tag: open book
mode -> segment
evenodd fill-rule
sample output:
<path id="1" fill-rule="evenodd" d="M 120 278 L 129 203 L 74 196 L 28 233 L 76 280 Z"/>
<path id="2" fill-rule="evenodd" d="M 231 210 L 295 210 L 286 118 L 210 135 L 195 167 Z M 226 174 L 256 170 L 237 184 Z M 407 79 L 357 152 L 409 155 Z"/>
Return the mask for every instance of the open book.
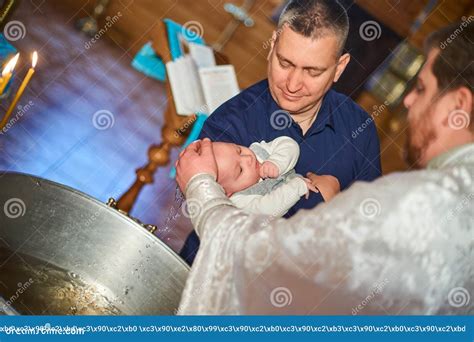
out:
<path id="1" fill-rule="evenodd" d="M 166 64 L 168 79 L 169 80 L 177 113 L 181 115 L 191 115 L 195 113 L 211 114 L 216 109 L 223 103 L 239 93 L 239 89 L 234 68 L 232 65 L 222 65 L 216 66 L 212 49 L 206 46 L 190 43 L 188 47 L 190 52 L 175 60 Z"/>

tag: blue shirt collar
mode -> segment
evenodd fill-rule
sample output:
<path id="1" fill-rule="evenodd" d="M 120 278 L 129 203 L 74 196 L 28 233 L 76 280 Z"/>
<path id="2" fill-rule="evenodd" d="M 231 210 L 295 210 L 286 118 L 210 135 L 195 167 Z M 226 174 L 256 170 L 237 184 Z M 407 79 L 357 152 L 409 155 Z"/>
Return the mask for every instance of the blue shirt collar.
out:
<path id="1" fill-rule="evenodd" d="M 333 90 L 331 88 L 324 96 L 322 100 L 322 104 L 317 117 L 313 124 L 307 132 L 307 134 L 317 133 L 323 130 L 327 126 L 335 130 L 334 119 L 332 115 L 333 108 L 331 101 L 333 94 L 332 95 Z M 270 110 L 267 115 L 271 116 L 275 112 L 281 109 L 273 98 L 269 89 L 267 79 L 267 92 L 266 96 L 270 104 Z"/>

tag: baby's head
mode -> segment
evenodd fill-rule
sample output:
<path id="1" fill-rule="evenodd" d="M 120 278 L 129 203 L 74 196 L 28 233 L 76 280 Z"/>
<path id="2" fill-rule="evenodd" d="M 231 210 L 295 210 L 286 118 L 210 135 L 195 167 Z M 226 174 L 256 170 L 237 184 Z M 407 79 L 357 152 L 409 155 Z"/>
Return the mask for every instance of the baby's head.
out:
<path id="1" fill-rule="evenodd" d="M 260 178 L 259 173 L 260 165 L 253 151 L 246 147 L 231 143 L 217 142 L 213 142 L 213 149 L 217 164 L 218 170 L 217 182 L 224 188 L 227 196 L 230 196 L 234 193 L 245 189 L 257 183 Z"/>

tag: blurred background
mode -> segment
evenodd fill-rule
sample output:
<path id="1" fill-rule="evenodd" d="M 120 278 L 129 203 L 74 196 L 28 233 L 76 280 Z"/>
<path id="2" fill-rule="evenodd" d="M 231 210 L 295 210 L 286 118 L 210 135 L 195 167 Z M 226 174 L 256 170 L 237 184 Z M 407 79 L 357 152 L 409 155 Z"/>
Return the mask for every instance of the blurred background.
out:
<path id="1" fill-rule="evenodd" d="M 20 58 L 14 70 L 11 82 L 3 93 L 0 105 L 2 112 L 6 111 L 32 63 L 31 53 L 37 51 L 38 61 L 33 75 L 15 109 L 12 122 L 0 132 L 0 175 L 8 170 L 36 175 L 72 187 L 104 202 L 110 197 L 119 198 L 128 191 L 137 178 L 135 171 L 148 163 L 150 145 L 161 143 L 166 110 L 170 102 L 165 83 L 159 80 L 160 66 L 143 65 L 151 52 L 156 47 L 160 23 L 167 18 L 194 31 L 234 66 L 240 88 L 245 88 L 266 77 L 266 57 L 269 51 L 269 40 L 285 0 L 237 0 L 231 1 L 209 0 L 112 0 L 108 1 L 50 0 L 24 0 L 20 1 L 1 1 L 2 65 L 16 52 L 20 52 Z M 352 55 L 350 64 L 335 88 L 356 100 L 375 120 L 381 142 L 382 165 L 384 174 L 405 169 L 402 157 L 406 126 L 405 115 L 401 100 L 422 64 L 422 41 L 430 32 L 451 22 L 469 20 L 474 12 L 474 3 L 469 0 L 444 1 L 428 0 L 342 0 L 349 14 L 351 29 L 346 50 Z M 176 186 L 168 165 L 157 169 L 152 183 L 145 185 L 133 203 L 131 214 L 144 222 L 158 226 L 157 235 L 177 251 L 191 228 L 185 216 L 174 217 L 176 209 Z M 172 149 L 170 159 L 173 165 L 179 149 Z"/>

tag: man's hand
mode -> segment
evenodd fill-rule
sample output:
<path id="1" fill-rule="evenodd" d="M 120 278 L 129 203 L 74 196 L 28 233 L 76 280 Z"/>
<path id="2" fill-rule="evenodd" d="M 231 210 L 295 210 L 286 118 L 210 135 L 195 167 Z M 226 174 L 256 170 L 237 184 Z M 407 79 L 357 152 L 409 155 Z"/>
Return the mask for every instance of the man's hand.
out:
<path id="1" fill-rule="evenodd" d="M 310 179 L 312 183 L 320 192 L 326 202 L 333 198 L 337 194 L 340 192 L 340 184 L 337 178 L 331 175 L 317 175 L 313 173 L 308 172 L 306 176 Z"/>
<path id="2" fill-rule="evenodd" d="M 279 175 L 279 168 L 273 162 L 269 161 L 265 161 L 261 166 L 259 170 L 260 176 L 260 177 L 264 179 L 267 178 L 277 178 Z"/>
<path id="3" fill-rule="evenodd" d="M 206 137 L 203 141 L 196 141 L 190 145 L 180 153 L 180 157 L 175 164 L 177 173 L 176 174 L 176 180 L 183 194 L 190 179 L 197 174 L 202 173 L 206 173 L 212 175 L 217 179 L 217 166 L 214 154 L 212 148 L 212 142 Z"/>

